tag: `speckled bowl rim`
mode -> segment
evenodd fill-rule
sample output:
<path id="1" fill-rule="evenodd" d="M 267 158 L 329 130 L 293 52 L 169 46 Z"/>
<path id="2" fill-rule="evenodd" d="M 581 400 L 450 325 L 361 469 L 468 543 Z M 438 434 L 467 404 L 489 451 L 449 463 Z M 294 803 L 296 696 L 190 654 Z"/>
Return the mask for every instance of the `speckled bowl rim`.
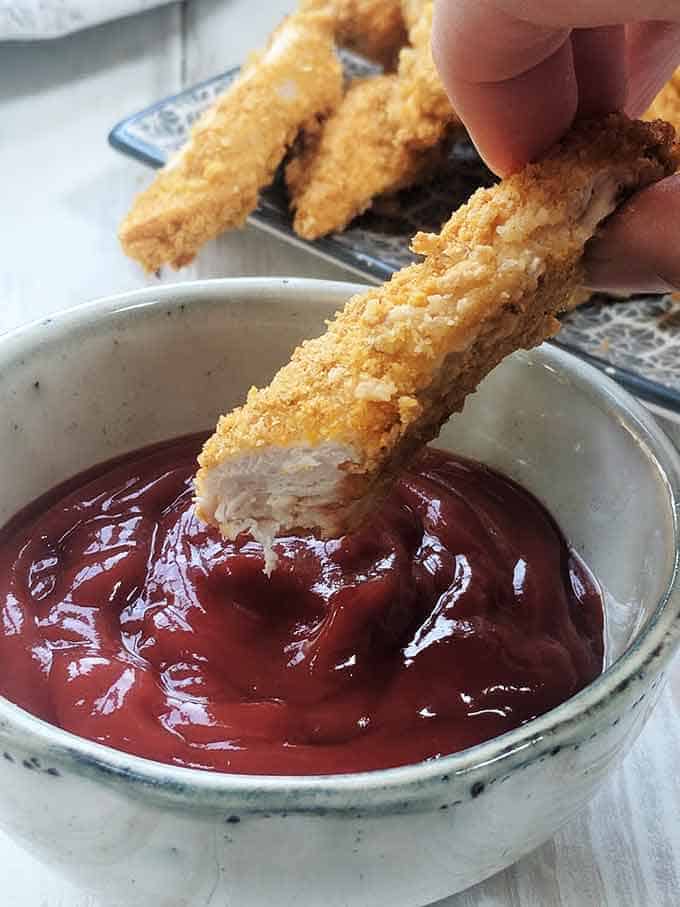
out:
<path id="1" fill-rule="evenodd" d="M 85 777 L 150 798 L 170 807 L 235 811 L 257 814 L 346 812 L 353 809 L 369 814 L 427 808 L 441 793 L 442 785 L 461 779 L 473 798 L 483 791 L 485 778 L 506 774 L 585 739 L 584 726 L 610 704 L 612 697 L 624 695 L 636 678 L 643 682 L 648 671 L 660 672 L 680 642 L 680 456 L 652 416 L 632 396 L 590 365 L 559 348 L 544 344 L 538 353 L 539 357 L 568 376 L 570 385 L 598 400 L 604 413 L 615 419 L 645 443 L 665 482 L 673 515 L 674 561 L 667 587 L 646 626 L 630 647 L 592 683 L 566 702 L 517 729 L 466 750 L 434 760 L 395 768 L 351 774 L 305 776 L 234 775 L 176 767 L 133 756 L 81 738 L 47 723 L 0 697 L 0 740 L 8 738 L 42 759 L 42 764 L 77 771 Z M 262 295 L 301 301 L 307 299 L 340 306 L 349 295 L 366 287 L 348 282 L 272 277 L 191 281 L 128 292 L 79 305 L 0 336 L 0 362 L 68 336 L 72 330 L 112 320 L 125 311 L 158 306 L 164 308 L 210 301 L 222 305 L 250 298 L 254 306 Z"/>

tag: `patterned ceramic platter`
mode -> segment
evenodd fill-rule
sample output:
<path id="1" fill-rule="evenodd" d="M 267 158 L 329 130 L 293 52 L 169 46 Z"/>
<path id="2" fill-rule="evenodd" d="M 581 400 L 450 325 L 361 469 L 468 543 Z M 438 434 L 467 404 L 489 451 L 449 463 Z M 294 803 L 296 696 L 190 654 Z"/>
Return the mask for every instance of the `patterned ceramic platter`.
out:
<path id="1" fill-rule="evenodd" d="M 370 282 L 382 282 L 398 269 L 415 259 L 409 248 L 410 237 L 418 230 L 438 230 L 453 209 L 464 202 L 479 185 L 488 185 L 494 180 L 469 143 L 462 141 L 454 145 L 447 164 L 430 183 L 403 192 L 392 198 L 378 201 L 370 212 L 355 220 L 346 230 L 313 242 L 303 241 L 293 232 L 285 188 L 280 178 L 261 194 L 260 204 L 249 220 L 253 224 L 313 253 L 341 265 Z M 595 297 L 592 302 L 565 316 L 557 343 L 585 358 L 671 418 L 680 419 L 680 306 L 669 297 L 637 297 L 627 301 Z M 108 137 L 114 148 L 153 167 L 161 167 L 175 151 L 181 147 L 193 122 L 238 75 L 237 68 L 157 103 L 117 124 Z M 347 54 L 343 60 L 348 77 L 368 70 L 364 61 Z"/>

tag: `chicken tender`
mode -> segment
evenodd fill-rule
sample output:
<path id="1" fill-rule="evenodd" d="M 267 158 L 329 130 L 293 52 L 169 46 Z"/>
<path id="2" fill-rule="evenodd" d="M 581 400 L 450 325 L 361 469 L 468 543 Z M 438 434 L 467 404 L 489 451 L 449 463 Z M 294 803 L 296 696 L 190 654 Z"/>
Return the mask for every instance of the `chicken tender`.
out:
<path id="1" fill-rule="evenodd" d="M 396 75 L 379 75 L 353 81 L 340 107 L 331 115 L 317 135 L 312 135 L 301 152 L 286 167 L 286 179 L 294 215 L 294 230 L 303 238 L 311 240 L 343 228 L 354 218 L 369 208 L 375 196 L 404 188 L 418 181 L 441 157 L 440 149 L 415 149 L 394 140 L 397 125 L 390 118 L 392 99 L 399 88 Z"/>
<path id="2" fill-rule="evenodd" d="M 432 2 L 418 3 L 418 15 L 410 32 L 415 45 L 401 50 L 398 75 L 383 75 L 357 81 L 351 85 L 342 103 L 287 167 L 286 176 L 294 217 L 294 229 L 303 239 L 312 240 L 346 227 L 353 218 L 368 209 L 376 196 L 395 192 L 417 182 L 443 157 L 442 142 L 456 118 L 434 67 L 429 46 L 432 16 Z"/>
<path id="3" fill-rule="evenodd" d="M 331 19 L 319 13 L 301 13 L 286 20 L 273 35 L 266 50 L 249 61 L 239 78 L 198 122 L 184 150 L 160 171 L 152 185 L 138 196 L 119 230 L 124 251 L 151 272 L 168 263 L 177 268 L 189 263 L 203 244 L 227 229 L 241 226 L 257 204 L 259 190 L 269 184 L 285 154 L 303 125 L 337 106 L 342 96 L 342 71 L 334 49 Z"/>
<path id="4" fill-rule="evenodd" d="M 631 193 L 673 172 L 679 159 L 668 124 L 633 122 L 616 113 L 600 120 L 581 123 L 546 158 L 489 189 L 481 189 L 452 216 L 439 235 L 418 234 L 413 248 L 426 259 L 395 274 L 386 284 L 355 296 L 329 325 L 325 334 L 302 344 L 265 389 L 250 389 L 245 405 L 222 417 L 200 456 L 196 485 L 198 513 L 230 539 L 247 530 L 266 545 L 268 570 L 274 565 L 271 541 L 282 529 L 309 528 L 334 537 L 358 525 L 388 490 L 395 477 L 423 445 L 436 436 L 447 417 L 460 409 L 485 375 L 515 349 L 533 347 L 559 330 L 555 315 L 566 307 L 583 278 L 581 261 L 585 245 L 605 218 Z"/>

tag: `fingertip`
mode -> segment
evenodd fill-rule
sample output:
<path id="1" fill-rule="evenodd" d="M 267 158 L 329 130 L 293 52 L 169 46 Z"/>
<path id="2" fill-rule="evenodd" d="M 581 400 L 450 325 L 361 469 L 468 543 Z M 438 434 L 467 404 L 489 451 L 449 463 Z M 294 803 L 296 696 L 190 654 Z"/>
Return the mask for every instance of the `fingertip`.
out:
<path id="1" fill-rule="evenodd" d="M 527 163 L 537 159 L 562 138 L 573 122 L 578 106 L 578 90 L 570 47 L 568 42 L 549 58 L 521 75 L 498 83 L 473 84 L 456 83 L 451 93 L 452 102 L 467 129 L 480 154 L 490 168 L 500 176 L 506 176 L 520 169 Z"/>
<path id="2" fill-rule="evenodd" d="M 435 14 L 432 39 L 433 56 L 453 106 L 487 165 L 500 176 L 506 176 L 539 157 L 560 139 L 573 122 L 578 104 L 578 88 L 569 31 L 542 28 L 512 17 L 483 0 L 453 4 L 444 0 L 435 3 Z"/>
<path id="3" fill-rule="evenodd" d="M 574 30 L 571 37 L 572 50 L 579 89 L 579 116 L 591 117 L 624 109 L 628 90 L 628 76 L 626 64 L 626 35 L 624 26 L 610 26 L 583 30 Z"/>
<path id="4" fill-rule="evenodd" d="M 626 26 L 626 63 L 628 71 L 628 95 L 625 106 L 626 113 L 632 117 L 642 116 L 657 95 L 672 76 L 676 69 L 680 53 L 680 25 L 676 23 L 658 21 L 637 23 Z"/>

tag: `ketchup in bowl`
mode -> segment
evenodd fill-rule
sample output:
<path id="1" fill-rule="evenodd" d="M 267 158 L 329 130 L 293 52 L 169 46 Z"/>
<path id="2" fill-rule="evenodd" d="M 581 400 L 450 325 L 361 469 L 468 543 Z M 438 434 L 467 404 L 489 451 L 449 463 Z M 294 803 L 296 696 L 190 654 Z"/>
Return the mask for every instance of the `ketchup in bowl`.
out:
<path id="1" fill-rule="evenodd" d="M 201 438 L 192 437 L 141 450 L 87 472 L 40 499 L 12 520 L 0 535 L 0 693 L 40 718 L 80 736 L 156 761 L 221 772 L 294 775 L 351 772 L 397 766 L 452 753 L 511 730 L 561 703 L 593 680 L 603 668 L 603 607 L 599 587 L 540 503 L 517 484 L 481 465 L 429 448 L 404 475 L 370 523 L 351 536 L 329 541 L 295 535 L 277 541 L 278 567 L 266 578 L 261 547 L 245 536 L 229 543 L 194 516 L 192 481 Z"/>

